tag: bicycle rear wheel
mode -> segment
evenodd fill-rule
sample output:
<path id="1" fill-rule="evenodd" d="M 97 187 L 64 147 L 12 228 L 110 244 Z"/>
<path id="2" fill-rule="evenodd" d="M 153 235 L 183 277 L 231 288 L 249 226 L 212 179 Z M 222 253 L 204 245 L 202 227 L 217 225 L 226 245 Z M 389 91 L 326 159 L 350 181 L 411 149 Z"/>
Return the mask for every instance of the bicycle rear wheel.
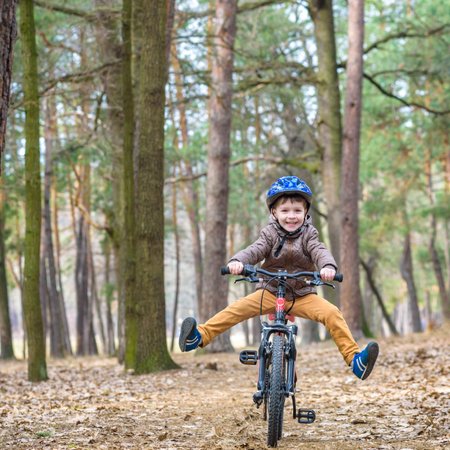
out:
<path id="1" fill-rule="evenodd" d="M 273 336 L 272 359 L 272 363 L 270 371 L 270 385 L 268 397 L 268 438 L 267 442 L 269 447 L 276 447 L 278 439 L 281 439 L 283 418 L 284 402 L 285 398 L 284 393 L 284 386 L 285 382 L 284 377 L 284 342 L 285 340 L 283 335 L 276 334 Z"/>

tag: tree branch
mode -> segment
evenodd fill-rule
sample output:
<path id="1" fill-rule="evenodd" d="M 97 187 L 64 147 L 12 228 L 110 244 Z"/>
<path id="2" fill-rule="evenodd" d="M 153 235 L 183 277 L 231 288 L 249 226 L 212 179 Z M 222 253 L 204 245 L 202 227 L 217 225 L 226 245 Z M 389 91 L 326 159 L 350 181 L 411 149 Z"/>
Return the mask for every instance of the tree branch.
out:
<path id="1" fill-rule="evenodd" d="M 109 67 L 114 65 L 120 63 L 120 60 L 116 60 L 108 62 L 96 67 L 80 72 L 76 72 L 68 74 L 62 76 L 48 81 L 46 85 L 39 93 L 39 97 L 44 96 L 47 92 L 51 90 L 60 83 L 64 83 L 71 82 L 78 83 L 94 77 L 96 75 Z M 22 106 L 23 102 L 22 100 L 17 102 L 18 103 L 13 102 L 11 106 L 12 109 L 16 109 Z M 20 92 L 15 95 L 16 99 L 19 96 Z"/>
<path id="2" fill-rule="evenodd" d="M 103 225 L 99 224 L 93 220 L 90 214 L 90 213 L 82 203 L 75 201 L 75 205 L 79 210 L 88 224 L 100 231 L 105 231 L 108 235 L 112 237 L 113 235 L 113 231 L 111 227 L 107 225 Z"/>
<path id="3" fill-rule="evenodd" d="M 363 75 L 365 79 L 366 79 L 376 87 L 379 91 L 385 95 L 398 101 L 404 105 L 410 107 L 415 107 L 436 115 L 445 115 L 450 113 L 450 110 L 437 110 L 430 108 L 423 104 L 412 101 L 408 101 L 399 97 L 393 93 L 387 90 L 371 76 L 365 72 Z"/>
<path id="4" fill-rule="evenodd" d="M 247 2 L 242 5 L 238 6 L 237 13 L 243 13 L 255 10 L 264 7 L 272 5 L 288 3 L 293 3 L 293 0 L 262 0 L 264 1 Z M 183 21 L 187 21 L 191 19 L 197 19 L 215 15 L 215 9 L 209 9 L 201 12 L 189 11 L 182 11 L 178 10 L 176 13 L 179 18 Z"/>
<path id="5" fill-rule="evenodd" d="M 287 161 L 286 159 L 278 157 L 273 157 L 261 155 L 256 155 L 243 158 L 230 162 L 229 167 L 238 166 L 236 165 L 244 164 L 251 161 L 264 161 L 269 162 L 280 165 Z M 191 181 L 207 176 L 207 171 L 201 173 L 195 174 L 191 176 L 184 176 L 165 178 L 165 184 L 172 184 L 180 182 Z"/>
<path id="6" fill-rule="evenodd" d="M 99 12 L 111 14 L 119 16 L 121 11 L 117 9 L 111 9 L 107 8 L 97 9 L 92 11 L 88 11 L 72 8 L 67 7 L 59 4 L 55 4 L 40 0 L 34 0 L 35 5 L 48 10 L 53 11 L 59 12 L 68 15 L 70 15 L 82 18 L 90 22 L 98 21 L 97 13 Z"/>
<path id="7" fill-rule="evenodd" d="M 428 37 L 439 33 L 443 31 L 450 26 L 450 24 L 443 24 L 438 27 L 420 32 L 412 32 L 408 29 L 395 33 L 389 34 L 385 36 L 379 40 L 372 43 L 364 50 L 364 54 L 366 54 L 373 50 L 378 48 L 379 46 L 392 40 L 404 38 L 409 38 L 420 37 L 418 38 Z"/>

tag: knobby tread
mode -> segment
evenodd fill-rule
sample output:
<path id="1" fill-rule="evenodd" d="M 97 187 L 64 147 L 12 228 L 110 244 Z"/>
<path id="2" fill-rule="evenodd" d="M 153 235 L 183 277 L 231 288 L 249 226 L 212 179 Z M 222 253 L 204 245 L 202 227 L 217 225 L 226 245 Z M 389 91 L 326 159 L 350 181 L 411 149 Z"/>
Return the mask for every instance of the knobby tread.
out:
<path id="1" fill-rule="evenodd" d="M 284 345 L 284 336 L 275 334 L 273 338 L 272 359 L 272 363 L 270 377 L 270 386 L 268 412 L 268 446 L 273 447 L 277 447 L 277 441 L 281 438 L 283 414 L 284 402 L 284 392 L 283 390 L 284 382 L 283 378 L 284 374 L 284 353 L 283 349 Z"/>

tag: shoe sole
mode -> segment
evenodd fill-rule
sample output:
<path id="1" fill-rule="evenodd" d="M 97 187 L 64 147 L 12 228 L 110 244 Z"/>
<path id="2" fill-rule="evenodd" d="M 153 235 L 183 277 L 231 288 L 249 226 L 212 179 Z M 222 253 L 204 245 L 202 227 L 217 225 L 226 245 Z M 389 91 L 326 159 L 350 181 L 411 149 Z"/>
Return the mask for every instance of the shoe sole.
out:
<path id="1" fill-rule="evenodd" d="M 361 379 L 364 380 L 370 375 L 377 359 L 379 352 L 379 347 L 377 343 L 373 342 L 368 344 L 368 360 L 367 367 Z"/>
<path id="2" fill-rule="evenodd" d="M 194 318 L 186 318 L 183 322 L 181 326 L 180 334 L 179 339 L 179 346 L 181 351 L 184 352 L 186 351 L 186 341 L 188 337 L 194 329 L 196 326 L 196 322 Z"/>

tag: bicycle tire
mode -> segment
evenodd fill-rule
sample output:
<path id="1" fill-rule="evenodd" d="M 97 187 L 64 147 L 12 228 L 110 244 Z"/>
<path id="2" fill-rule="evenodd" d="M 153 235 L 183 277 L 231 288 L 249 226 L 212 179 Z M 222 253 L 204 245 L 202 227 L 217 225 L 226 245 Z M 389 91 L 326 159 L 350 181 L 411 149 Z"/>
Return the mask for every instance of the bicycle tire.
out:
<path id="1" fill-rule="evenodd" d="M 283 425 L 284 416 L 285 396 L 287 377 L 286 364 L 286 360 L 284 350 L 284 346 L 285 340 L 283 335 L 282 359 L 282 389 L 281 406 L 279 418 L 278 433 L 278 439 L 279 441 L 282 437 Z"/>
<path id="2" fill-rule="evenodd" d="M 266 365 L 265 375 L 264 386 L 264 404 L 263 417 L 264 421 L 268 421 L 268 397 L 270 378 L 271 360 L 270 358 Z"/>
<path id="3" fill-rule="evenodd" d="M 272 357 L 272 361 L 270 377 L 270 387 L 268 397 L 268 437 L 267 442 L 269 447 L 276 447 L 279 439 L 281 439 L 284 402 L 284 335 L 274 334 L 273 338 Z"/>

